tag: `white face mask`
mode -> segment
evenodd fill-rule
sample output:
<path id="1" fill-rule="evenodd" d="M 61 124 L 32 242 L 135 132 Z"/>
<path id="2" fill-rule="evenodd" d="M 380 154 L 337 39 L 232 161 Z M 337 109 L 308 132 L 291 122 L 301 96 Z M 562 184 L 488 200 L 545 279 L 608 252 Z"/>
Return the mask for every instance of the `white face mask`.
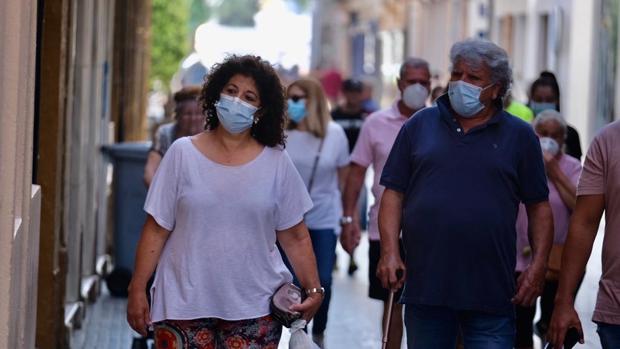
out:
<path id="1" fill-rule="evenodd" d="M 418 83 L 416 83 L 406 87 L 402 93 L 402 99 L 406 106 L 416 111 L 425 107 L 426 103 L 429 93 L 427 89 L 422 85 Z"/>
<path id="2" fill-rule="evenodd" d="M 541 148 L 544 153 L 547 153 L 553 156 L 555 156 L 559 153 L 560 149 L 559 145 L 554 139 L 547 137 L 542 137 L 538 140 L 540 141 Z"/>

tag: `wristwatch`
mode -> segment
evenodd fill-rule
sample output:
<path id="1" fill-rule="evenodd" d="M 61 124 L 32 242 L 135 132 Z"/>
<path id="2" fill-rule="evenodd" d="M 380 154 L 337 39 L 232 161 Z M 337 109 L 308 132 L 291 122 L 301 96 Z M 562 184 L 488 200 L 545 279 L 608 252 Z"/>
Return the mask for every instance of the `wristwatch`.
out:
<path id="1" fill-rule="evenodd" d="M 353 217 L 349 216 L 344 216 L 340 218 L 340 225 L 344 225 L 353 223 Z"/>
<path id="2" fill-rule="evenodd" d="M 325 293 L 325 289 L 322 287 L 317 287 L 319 288 L 315 288 L 305 289 L 304 292 L 306 296 L 310 296 L 312 294 L 317 293 L 324 297 Z"/>

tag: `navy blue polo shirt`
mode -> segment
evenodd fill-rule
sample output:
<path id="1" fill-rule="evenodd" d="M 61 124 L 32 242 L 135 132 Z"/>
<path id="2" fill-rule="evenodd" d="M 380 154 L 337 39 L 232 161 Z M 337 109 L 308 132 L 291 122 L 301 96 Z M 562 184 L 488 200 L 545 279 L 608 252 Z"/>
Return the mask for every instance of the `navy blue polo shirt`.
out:
<path id="1" fill-rule="evenodd" d="M 504 315 L 514 315 L 511 299 L 515 294 L 516 233 L 515 226 L 519 201 L 530 204 L 548 200 L 548 188 L 540 144 L 530 125 L 501 110 L 485 124 L 472 129 L 465 134 L 453 114 L 448 98 L 445 94 L 439 99 L 436 107 L 423 109 L 405 123 L 396 139 L 382 174 L 380 183 L 387 188 L 403 193 L 402 232 L 406 253 L 407 277 L 401 302 L 405 304 L 444 306 L 459 310 L 474 310 Z"/>

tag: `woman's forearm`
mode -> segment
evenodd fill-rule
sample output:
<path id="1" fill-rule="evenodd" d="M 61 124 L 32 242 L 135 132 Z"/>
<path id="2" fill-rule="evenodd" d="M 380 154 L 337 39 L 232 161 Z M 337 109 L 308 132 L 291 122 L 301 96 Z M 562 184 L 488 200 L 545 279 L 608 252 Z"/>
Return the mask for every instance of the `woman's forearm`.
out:
<path id="1" fill-rule="evenodd" d="M 297 278 L 304 289 L 317 288 L 321 286 L 318 274 L 316 260 L 313 250 L 310 236 L 304 222 L 286 230 L 278 232 L 278 240 L 292 266 Z"/>
<path id="2" fill-rule="evenodd" d="M 137 290 L 142 293 L 146 288 L 149 279 L 155 270 L 157 264 L 162 250 L 169 235 L 169 232 L 157 224 L 151 215 L 147 215 L 147 219 L 144 226 L 140 239 L 137 246 L 134 273 L 128 291 Z"/>

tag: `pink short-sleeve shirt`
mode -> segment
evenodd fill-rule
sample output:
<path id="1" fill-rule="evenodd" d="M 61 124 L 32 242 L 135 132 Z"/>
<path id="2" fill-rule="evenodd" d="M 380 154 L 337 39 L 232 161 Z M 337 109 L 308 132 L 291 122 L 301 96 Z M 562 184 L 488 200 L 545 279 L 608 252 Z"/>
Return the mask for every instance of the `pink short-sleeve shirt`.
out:
<path id="1" fill-rule="evenodd" d="M 593 316 L 594 321 L 610 324 L 620 325 L 620 121 L 617 121 L 603 128 L 593 141 L 589 149 L 585 160 L 584 167 L 578 186 L 577 195 L 604 195 L 605 205 L 605 232 L 602 255 L 602 272 L 596 306 Z"/>
<path id="2" fill-rule="evenodd" d="M 385 188 L 379 184 L 382 171 L 388 157 L 393 144 L 401 128 L 408 118 L 400 113 L 397 102 L 394 102 L 390 108 L 380 110 L 369 115 L 361 128 L 359 137 L 351 156 L 351 162 L 355 163 L 361 166 L 366 167 L 372 165 L 374 173 L 373 184 L 371 190 L 375 200 L 369 212 L 369 224 L 368 231 L 370 240 L 379 240 L 378 217 L 379 206 L 383 192 Z"/>

